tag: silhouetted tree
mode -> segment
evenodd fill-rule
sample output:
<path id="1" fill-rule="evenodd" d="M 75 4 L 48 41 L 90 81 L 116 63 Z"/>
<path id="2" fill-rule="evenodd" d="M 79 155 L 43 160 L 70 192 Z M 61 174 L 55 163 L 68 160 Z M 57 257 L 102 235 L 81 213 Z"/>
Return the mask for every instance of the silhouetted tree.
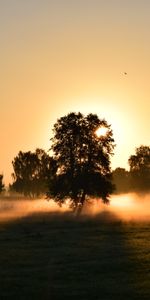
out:
<path id="1" fill-rule="evenodd" d="M 4 190 L 3 177 L 2 173 L 1 175 L 0 173 L 0 193 Z"/>
<path id="2" fill-rule="evenodd" d="M 113 186 L 111 182 L 111 177 L 110 158 L 113 153 L 114 145 L 114 141 L 111 128 L 105 120 L 100 120 L 97 115 L 90 114 L 85 117 L 80 113 L 70 113 L 67 115 L 57 120 L 53 130 L 54 136 L 51 140 L 52 144 L 51 149 L 53 152 L 57 167 L 55 175 L 49 185 L 48 197 L 52 198 L 61 205 L 67 199 L 69 199 L 73 208 L 80 210 L 82 207 L 86 199 L 90 197 L 96 197 L 101 198 L 105 203 L 109 203 L 109 196 L 113 190 Z M 105 136 L 97 137 L 96 131 L 100 126 L 108 128 Z"/>
<path id="3" fill-rule="evenodd" d="M 150 147 L 141 145 L 140 147 L 136 148 L 136 152 L 135 155 L 131 155 L 128 161 L 129 163 L 130 169 L 130 173 L 131 189 L 137 191 L 149 191 L 150 189 Z"/>
<path id="4" fill-rule="evenodd" d="M 25 152 L 20 151 L 18 155 L 16 156 L 12 162 L 13 166 L 14 172 L 12 175 L 14 181 L 11 187 L 11 191 L 13 189 L 17 192 L 22 193 L 26 196 L 31 197 L 38 197 L 42 194 L 46 193 L 47 189 L 47 183 L 50 176 L 50 173 L 51 165 L 53 165 L 53 160 L 44 150 L 40 149 L 36 149 L 36 151 L 32 153 L 31 151 Z"/>
<path id="5" fill-rule="evenodd" d="M 116 190 L 115 188 L 116 193 L 125 193 L 130 191 L 130 175 L 128 171 L 126 169 L 118 167 L 118 168 L 115 169 L 112 173 L 113 183 L 115 184 Z"/>

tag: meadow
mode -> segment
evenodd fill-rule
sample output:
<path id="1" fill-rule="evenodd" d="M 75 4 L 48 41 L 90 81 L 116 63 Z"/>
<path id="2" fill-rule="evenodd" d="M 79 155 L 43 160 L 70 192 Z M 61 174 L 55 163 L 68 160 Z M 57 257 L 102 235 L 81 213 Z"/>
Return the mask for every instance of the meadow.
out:
<path id="1" fill-rule="evenodd" d="M 96 215 L 92 216 L 87 215 L 76 217 L 68 211 L 60 212 L 50 211 L 30 211 L 30 213 L 17 218 L 5 219 L 1 219 L 0 226 L 0 299 L 60 299 L 103 300 L 150 299 L 150 221 L 127 221 L 120 219 L 111 211 L 103 211 Z M 12 206 L 5 205 L 1 211 L 10 210 Z"/>

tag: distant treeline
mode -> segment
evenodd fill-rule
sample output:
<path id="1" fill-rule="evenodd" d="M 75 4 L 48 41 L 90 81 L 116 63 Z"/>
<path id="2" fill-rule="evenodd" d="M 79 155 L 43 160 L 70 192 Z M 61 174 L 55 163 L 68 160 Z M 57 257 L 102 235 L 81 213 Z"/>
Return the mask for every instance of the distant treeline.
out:
<path id="1" fill-rule="evenodd" d="M 150 147 L 146 146 L 141 146 L 137 148 L 136 149 L 135 155 L 131 155 L 128 161 L 129 165 L 129 171 L 123 168 L 116 168 L 112 173 L 112 177 L 114 185 L 115 184 L 117 193 L 138 192 L 150 192 Z"/>
<path id="2" fill-rule="evenodd" d="M 112 172 L 110 166 L 111 158 L 115 146 L 111 128 L 105 120 L 99 119 L 97 115 L 90 114 L 85 117 L 80 113 L 71 113 L 59 119 L 54 126 L 53 133 L 55 134 L 51 140 L 52 144 L 51 149 L 52 157 L 42 149 L 38 149 L 34 152 L 29 151 L 25 152 L 20 151 L 12 162 L 14 172 L 12 173 L 13 183 L 9 185 L 9 191 L 20 193 L 27 197 L 34 198 L 40 197 L 44 195 L 53 199 L 60 204 L 63 204 L 65 200 L 69 198 L 73 207 L 77 208 L 83 206 L 84 200 L 94 197 L 101 198 L 106 204 L 109 200 L 109 195 L 113 193 L 140 192 L 150 192 L 150 147 L 146 146 L 141 146 L 136 149 L 135 154 L 130 156 L 128 161 L 129 165 L 129 172 L 123 168 L 117 168 Z M 96 132 L 101 127 L 106 129 L 105 135 L 97 135 Z M 3 175 L 0 175 L 0 192 L 4 191 Z"/>
<path id="3" fill-rule="evenodd" d="M 0 194 L 3 190 L 4 191 L 3 177 L 2 173 L 1 175 L 0 173 Z"/>
<path id="4" fill-rule="evenodd" d="M 34 198 L 42 196 L 48 192 L 48 188 L 49 182 L 54 175 L 56 170 L 56 162 L 42 149 L 36 149 L 36 152 L 27 151 L 29 152 L 22 152 L 21 150 L 12 162 L 14 171 L 12 175 L 13 183 L 9 185 L 9 192 L 16 192 L 24 195 L 27 197 Z M 112 182 L 115 186 L 114 192 L 117 193 L 140 192 L 150 192 L 150 147 L 146 146 L 140 146 L 136 151 L 135 155 L 131 155 L 128 161 L 129 163 L 129 172 L 124 168 L 119 167 L 112 171 Z M 0 174 L 0 192 L 5 191 L 5 188 L 3 182 L 3 176 L 4 175 Z"/>
<path id="5" fill-rule="evenodd" d="M 27 151 L 29 152 L 24 152 L 20 151 L 14 159 L 12 163 L 13 164 L 14 172 L 12 175 L 13 183 L 9 185 L 9 191 L 17 192 L 24 195 L 32 198 L 41 196 L 45 194 L 48 190 L 48 183 L 51 178 L 55 173 L 56 166 L 53 158 L 48 155 L 43 149 L 36 149 L 36 152 Z M 112 181 L 115 186 L 114 193 L 140 192 L 146 192 L 150 191 L 150 147 L 146 146 L 140 146 L 136 151 L 135 155 L 131 155 L 128 161 L 130 170 L 128 171 L 124 168 L 119 167 L 112 171 Z M 3 176 L 1 173 L 0 178 L 0 192 L 4 191 Z"/>

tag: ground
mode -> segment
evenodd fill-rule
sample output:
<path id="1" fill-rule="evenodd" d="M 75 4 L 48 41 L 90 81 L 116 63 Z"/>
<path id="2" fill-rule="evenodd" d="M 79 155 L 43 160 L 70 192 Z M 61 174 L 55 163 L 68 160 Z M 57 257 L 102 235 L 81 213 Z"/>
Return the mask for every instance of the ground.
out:
<path id="1" fill-rule="evenodd" d="M 8 223 L 0 223 L 0 299 L 49 299 L 53 300 L 58 299 L 73 300 L 77 299 L 82 300 L 105 300 L 150 299 L 150 235 L 149 231 L 150 223 L 134 223 L 132 222 L 126 223 L 110 218 L 99 216 L 94 218 L 86 217 L 75 218 L 68 213 L 61 214 L 49 213 L 27 217 Z"/>

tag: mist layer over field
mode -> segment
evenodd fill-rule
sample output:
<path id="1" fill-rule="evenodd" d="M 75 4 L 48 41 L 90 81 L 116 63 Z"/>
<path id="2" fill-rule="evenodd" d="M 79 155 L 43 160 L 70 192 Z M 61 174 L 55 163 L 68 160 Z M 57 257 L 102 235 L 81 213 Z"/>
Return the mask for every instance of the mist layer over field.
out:
<path id="1" fill-rule="evenodd" d="M 108 205 L 101 204 L 97 201 L 94 201 L 94 205 L 90 204 L 88 210 L 87 208 L 87 212 L 97 216 L 97 214 L 101 215 L 101 213 L 106 213 L 106 217 L 107 216 L 107 212 L 112 213 L 109 215 L 111 215 L 115 218 L 119 219 L 123 221 L 150 221 L 150 194 L 142 195 L 138 195 L 134 193 L 130 193 L 128 194 L 114 195 L 111 197 L 110 204 Z"/>
<path id="2" fill-rule="evenodd" d="M 113 195 L 109 205 L 105 205 L 101 202 L 96 200 L 89 201 L 89 203 L 85 205 L 82 212 L 83 216 L 93 217 L 97 217 L 103 220 L 104 219 L 108 221 L 113 219 L 113 220 L 117 219 L 124 221 L 150 221 L 150 194 L 145 195 L 127 194 L 120 195 Z M 48 201 L 44 199 L 33 200 L 5 199 L 0 199 L 0 222 L 6 221 L 10 221 L 16 219 L 32 215 L 32 214 L 51 213 L 58 212 L 63 214 L 65 212 L 70 211 L 70 210 L 67 204 L 61 207 L 60 207 L 53 201 Z"/>
<path id="3" fill-rule="evenodd" d="M 11 199 L 5 200 L 7 199 L 1 199 L 0 202 L 0 222 L 7 221 L 15 220 L 16 219 L 26 217 L 35 214 L 47 213 L 58 212 L 65 212 L 69 210 L 66 206 L 64 207 L 59 207 L 56 203 L 52 201 L 48 201 L 45 199 L 38 199 L 34 200 L 22 199 Z"/>

